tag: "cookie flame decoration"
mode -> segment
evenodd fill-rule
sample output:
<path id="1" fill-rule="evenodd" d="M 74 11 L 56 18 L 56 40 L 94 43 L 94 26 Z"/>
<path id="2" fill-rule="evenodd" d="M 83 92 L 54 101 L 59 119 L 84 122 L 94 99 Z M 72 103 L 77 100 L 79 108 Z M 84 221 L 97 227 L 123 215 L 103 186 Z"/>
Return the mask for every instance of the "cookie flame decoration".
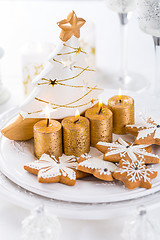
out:
<path id="1" fill-rule="evenodd" d="M 67 18 L 59 22 L 58 25 L 62 30 L 60 36 L 61 42 L 49 57 L 49 61 L 46 67 L 33 81 L 35 88 L 25 101 L 20 108 L 20 114 L 22 117 L 21 122 L 26 122 L 28 118 L 32 119 L 39 118 L 45 118 L 45 114 L 41 114 L 44 105 L 49 104 L 52 109 L 57 111 L 51 112 L 51 119 L 62 119 L 69 116 L 73 116 L 77 107 L 80 113 L 80 114 L 97 102 L 98 102 L 98 96 L 102 91 L 93 80 L 95 71 L 86 63 L 86 57 L 87 53 L 80 46 L 79 40 L 80 34 L 80 29 L 84 24 L 86 20 L 77 17 L 74 11 L 72 11 Z M 23 131 L 23 135 L 16 137 L 17 133 L 20 129 L 21 125 L 15 122 L 14 127 L 14 135 L 12 129 L 3 129 L 2 133 L 8 138 L 14 140 L 26 140 L 31 138 L 32 130 L 29 136 L 28 133 Z"/>

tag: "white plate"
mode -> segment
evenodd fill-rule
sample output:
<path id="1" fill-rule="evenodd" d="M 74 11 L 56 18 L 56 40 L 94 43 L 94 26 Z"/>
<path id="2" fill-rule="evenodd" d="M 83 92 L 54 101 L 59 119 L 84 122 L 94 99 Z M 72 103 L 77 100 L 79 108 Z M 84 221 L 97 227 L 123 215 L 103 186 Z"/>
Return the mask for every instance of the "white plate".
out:
<path id="1" fill-rule="evenodd" d="M 124 201 L 120 202 L 108 203 L 87 204 L 67 202 L 44 197 L 38 195 L 30 192 L 22 188 L 8 179 L 7 177 L 0 172 L 0 192 L 1 196 L 3 195 L 6 199 L 19 206 L 26 209 L 32 210 L 39 205 L 43 204 L 48 211 L 53 213 L 60 217 L 69 219 L 98 220 L 112 219 L 117 217 L 126 216 L 130 216 L 137 211 L 138 207 L 142 205 L 146 208 L 147 212 L 159 206 L 160 204 L 160 191 L 151 195 L 133 200 Z"/>
<path id="2" fill-rule="evenodd" d="M 37 177 L 27 172 L 23 168 L 24 164 L 31 161 L 35 159 L 33 152 L 33 141 L 19 142 L 11 141 L 1 136 L 0 145 L 1 154 L 0 157 L 0 166 L 1 170 L 7 177 L 20 186 L 30 191 L 43 196 L 60 200 L 84 203 L 94 203 L 111 202 L 122 201 L 130 199 L 134 199 L 140 197 L 145 196 L 160 190 L 160 176 L 153 180 L 153 187 L 148 190 L 140 188 L 131 191 L 125 188 L 121 182 L 106 182 L 93 178 L 86 178 L 79 180 L 77 180 L 76 185 L 72 187 L 57 183 L 55 184 L 42 184 L 37 181 Z M 9 112 L 3 116 L 3 120 L 6 120 L 5 124 L 17 114 L 14 112 Z M 113 92 L 109 91 L 105 91 L 103 95 L 104 100 L 104 96 L 107 98 L 113 95 Z M 154 166 L 160 172 L 160 163 Z M 160 152 L 160 148 L 157 146 L 156 151 Z M 143 98 L 146 104 L 147 99 Z M 126 140 L 129 136 L 125 136 Z M 138 102 L 138 96 L 137 99 Z"/>

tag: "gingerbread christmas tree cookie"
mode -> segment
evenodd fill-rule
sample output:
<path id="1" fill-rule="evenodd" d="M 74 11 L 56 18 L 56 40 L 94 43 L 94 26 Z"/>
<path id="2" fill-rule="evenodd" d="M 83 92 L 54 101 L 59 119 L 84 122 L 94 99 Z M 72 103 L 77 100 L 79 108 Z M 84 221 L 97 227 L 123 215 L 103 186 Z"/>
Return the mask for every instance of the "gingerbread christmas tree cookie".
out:
<path id="1" fill-rule="evenodd" d="M 154 120 L 151 118 L 150 117 L 147 121 L 141 124 L 128 125 L 125 127 L 126 133 L 129 133 L 135 136 L 136 136 L 135 144 L 155 144 L 160 145 L 160 120 L 159 122 Z"/>
<path id="2" fill-rule="evenodd" d="M 102 142 L 97 143 L 96 146 L 97 149 L 104 153 L 104 155 L 103 159 L 109 161 L 115 162 L 119 162 L 122 158 L 124 159 L 128 159 L 136 157 L 140 157 L 143 158 L 146 164 L 159 163 L 159 156 L 151 153 L 152 149 L 152 146 L 150 145 L 137 145 L 129 143 L 121 138 L 117 138 L 119 139 L 117 141 L 112 143 Z"/>
<path id="3" fill-rule="evenodd" d="M 98 95 L 103 91 L 94 80 L 95 76 L 95 71 L 86 59 L 89 54 L 82 48 L 79 40 L 81 27 L 85 24 L 85 20 L 76 16 L 75 12 L 73 10 L 66 18 L 57 23 L 61 30 L 59 43 L 49 57 L 48 63 L 44 69 L 32 82 L 35 87 L 31 93 L 20 106 L 19 117 L 11 124 L 7 126 L 2 130 L 2 134 L 9 139 L 22 141 L 31 139 L 33 136 L 33 125 L 40 119 L 45 119 L 46 115 L 43 110 L 48 104 L 53 111 L 50 114 L 50 119 L 61 120 L 66 117 L 74 116 L 77 108 L 80 114 L 84 113 L 89 108 L 98 102 Z"/>
<path id="4" fill-rule="evenodd" d="M 151 180 L 157 177 L 157 173 L 154 169 L 150 168 L 147 168 L 143 159 L 129 160 L 124 160 L 124 159 L 120 161 L 119 165 L 119 169 L 114 172 L 113 175 L 114 178 L 123 182 L 125 186 L 129 189 L 134 189 L 138 187 L 150 189 L 152 187 Z"/>
<path id="5" fill-rule="evenodd" d="M 77 178 L 85 177 L 87 175 L 86 174 L 77 170 L 78 162 L 77 163 L 77 158 L 73 156 L 67 156 L 63 155 L 58 159 L 53 156 L 50 156 L 46 154 L 43 154 L 39 160 L 29 163 L 24 166 L 24 169 L 33 174 L 37 175 L 38 177 L 38 181 L 42 183 L 54 183 L 59 182 L 67 185 L 71 185 L 71 186 L 75 184 Z"/>
<path id="6" fill-rule="evenodd" d="M 103 160 L 103 156 L 95 157 L 91 157 L 91 156 L 87 154 L 83 154 L 79 159 L 78 171 L 79 170 L 80 170 L 84 172 L 92 174 L 94 176 L 99 179 L 107 181 L 113 181 L 112 173 L 115 171 L 116 171 L 117 167 L 116 165 L 110 162 L 105 161 Z"/>

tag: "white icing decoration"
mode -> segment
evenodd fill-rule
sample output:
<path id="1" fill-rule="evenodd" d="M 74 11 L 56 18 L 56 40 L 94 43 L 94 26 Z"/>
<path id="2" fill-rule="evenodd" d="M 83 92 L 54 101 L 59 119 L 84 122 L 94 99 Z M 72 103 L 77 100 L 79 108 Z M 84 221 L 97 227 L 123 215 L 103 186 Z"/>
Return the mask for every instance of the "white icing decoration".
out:
<path id="1" fill-rule="evenodd" d="M 83 158 L 87 158 L 85 159 L 91 158 L 91 155 L 90 155 L 86 153 L 85 153 L 80 156 Z"/>
<path id="2" fill-rule="evenodd" d="M 84 161 L 80 163 L 79 162 L 79 166 L 88 168 L 92 169 L 96 169 L 99 170 L 100 175 L 110 175 L 112 171 L 113 172 L 117 170 L 117 166 L 113 163 L 106 161 L 103 160 L 103 155 L 102 155 L 98 157 L 90 157 L 86 156 L 84 157 L 88 159 Z"/>
<path id="3" fill-rule="evenodd" d="M 84 85 L 83 90 L 83 92 L 87 92 L 87 88 L 89 87 L 89 83 L 86 78 L 85 80 L 84 78 L 83 83 L 83 87 Z"/>
<path id="4" fill-rule="evenodd" d="M 62 119 L 69 116 L 73 116 L 75 113 L 75 108 L 79 110 L 80 114 L 92 106 L 91 99 L 97 99 L 99 95 L 102 91 L 98 86 L 94 80 L 95 71 L 88 71 L 93 69 L 86 63 L 85 58 L 86 54 L 82 52 L 78 53 L 68 54 L 73 58 L 67 60 L 68 53 L 72 52 L 80 47 L 79 39 L 73 36 L 64 44 L 61 40 L 57 47 L 51 54 L 49 57 L 49 62 L 41 73 L 33 80 L 33 84 L 35 84 L 35 87 L 31 94 L 27 97 L 20 107 L 20 114 L 25 118 L 46 118 L 45 114 L 41 114 L 42 105 L 46 106 L 45 101 L 51 104 L 52 108 L 56 108 L 58 111 L 52 111 L 50 115 L 51 119 Z M 47 82 L 43 79 L 51 80 L 60 82 L 52 87 L 49 83 L 45 84 Z M 84 86 L 84 78 L 86 82 L 86 86 Z M 37 100 L 37 98 L 43 101 L 43 102 Z M 69 48 L 73 47 L 74 49 Z"/>
<path id="5" fill-rule="evenodd" d="M 138 133 L 137 140 L 147 138 L 145 137 L 152 135 L 150 134 L 154 134 L 153 138 L 156 139 L 160 139 L 160 129 L 159 124 L 154 121 L 154 120 L 150 118 L 150 122 L 148 122 L 150 123 L 146 122 L 143 124 L 127 125 L 127 127 L 140 129 Z"/>
<path id="6" fill-rule="evenodd" d="M 76 174 L 74 170 L 72 169 L 77 169 L 78 164 L 77 160 L 74 156 L 70 156 L 62 155 L 62 157 L 59 157 L 59 163 L 57 160 L 54 156 L 50 156 L 46 154 L 43 154 L 39 160 L 26 164 L 26 166 L 39 171 L 38 174 L 38 178 L 42 177 L 43 179 L 47 178 L 51 178 L 62 175 L 62 176 L 67 177 L 72 180 L 75 180 L 76 178 Z"/>
<path id="7" fill-rule="evenodd" d="M 76 63 L 72 61 L 71 56 L 67 57 L 69 58 L 63 59 L 61 61 L 64 66 L 64 68 L 67 68 L 71 70 L 73 69 L 73 65 Z"/>
<path id="8" fill-rule="evenodd" d="M 155 158 L 155 157 L 159 159 L 158 155 L 152 154 L 153 153 L 149 153 L 144 149 L 147 147 L 151 145 L 128 145 L 128 143 L 124 140 L 122 138 L 118 138 L 118 142 L 120 143 L 115 143 L 99 142 L 98 145 L 100 145 L 104 146 L 109 147 L 110 152 L 105 153 L 105 156 L 112 156 L 118 154 L 120 154 L 120 157 L 123 157 L 127 154 L 132 160 L 137 159 L 135 155 L 135 154 L 139 156 L 139 157 L 143 157 L 143 159 L 145 155 L 146 156 Z"/>
<path id="9" fill-rule="evenodd" d="M 130 125 L 126 125 L 126 127 L 135 128 L 139 129 L 142 128 L 148 128 L 152 126 L 153 125 L 149 123 L 146 123 L 142 124 L 138 124 Z"/>
<path id="10" fill-rule="evenodd" d="M 134 182 L 141 181 L 143 178 L 144 182 L 148 182 L 151 183 L 151 179 L 150 179 L 149 175 L 154 173 L 156 171 L 152 168 L 146 168 L 145 163 L 142 159 L 130 162 L 128 160 L 124 160 L 123 158 L 123 168 L 118 168 L 120 169 L 115 172 L 118 172 L 122 174 L 125 173 L 127 173 L 127 177 L 129 177 L 128 181 Z"/>

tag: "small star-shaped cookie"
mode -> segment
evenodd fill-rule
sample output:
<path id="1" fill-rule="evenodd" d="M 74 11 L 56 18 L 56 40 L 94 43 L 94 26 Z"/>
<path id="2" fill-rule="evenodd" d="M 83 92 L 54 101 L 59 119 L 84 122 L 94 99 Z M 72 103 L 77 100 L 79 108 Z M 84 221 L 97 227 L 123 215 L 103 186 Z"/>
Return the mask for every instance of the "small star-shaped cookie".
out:
<path id="1" fill-rule="evenodd" d="M 141 124 L 127 125 L 125 128 L 126 133 L 129 133 L 135 136 L 136 136 L 135 144 L 155 144 L 160 145 L 160 122 L 158 122 L 154 120 L 151 118 L 150 117 L 147 121 Z"/>
<path id="2" fill-rule="evenodd" d="M 105 161 L 103 160 L 103 156 L 95 157 L 91 157 L 91 156 L 87 154 L 83 154 L 79 159 L 78 171 L 79 170 L 83 172 L 89 173 L 96 177 L 96 178 L 107 181 L 113 181 L 112 172 L 116 171 L 117 167 L 116 165 L 110 162 Z"/>
<path id="3" fill-rule="evenodd" d="M 46 154 L 43 154 L 40 159 L 33 162 L 29 163 L 24 166 L 24 169 L 33 174 L 38 175 L 38 181 L 42 183 L 54 183 L 59 182 L 68 185 L 73 185 L 76 183 L 76 179 L 79 178 L 87 176 L 86 174 L 81 172 L 77 170 L 78 162 L 76 157 L 63 155 L 58 159 L 53 156 L 50 156 Z"/>
<path id="4" fill-rule="evenodd" d="M 157 174 L 157 173 L 154 169 L 150 168 L 147 168 L 143 159 L 130 160 L 126 160 L 122 159 L 119 163 L 119 169 L 114 172 L 113 175 L 114 178 L 123 182 L 125 186 L 129 189 L 134 189 L 138 187 L 150 189 L 148 188 L 152 188 L 151 179 L 156 178 Z"/>
<path id="5" fill-rule="evenodd" d="M 67 17 L 67 19 L 65 19 L 57 23 L 58 25 L 62 30 L 60 34 L 60 39 L 65 42 L 69 40 L 73 35 L 78 38 L 80 37 L 80 28 L 85 24 L 85 20 L 82 18 L 77 18 L 77 17 L 74 11 L 72 11 Z"/>
<path id="6" fill-rule="evenodd" d="M 131 144 L 121 138 L 117 138 L 119 139 L 115 142 L 111 143 L 103 142 L 99 142 L 96 144 L 96 148 L 102 152 L 104 153 L 104 155 L 103 159 L 109 161 L 115 162 L 119 162 L 122 158 L 124 159 L 128 159 L 133 158 L 137 156 L 143 158 L 146 164 L 160 163 L 159 162 L 159 156 L 151 153 L 152 149 L 152 146 L 150 145 L 139 145 Z"/>

